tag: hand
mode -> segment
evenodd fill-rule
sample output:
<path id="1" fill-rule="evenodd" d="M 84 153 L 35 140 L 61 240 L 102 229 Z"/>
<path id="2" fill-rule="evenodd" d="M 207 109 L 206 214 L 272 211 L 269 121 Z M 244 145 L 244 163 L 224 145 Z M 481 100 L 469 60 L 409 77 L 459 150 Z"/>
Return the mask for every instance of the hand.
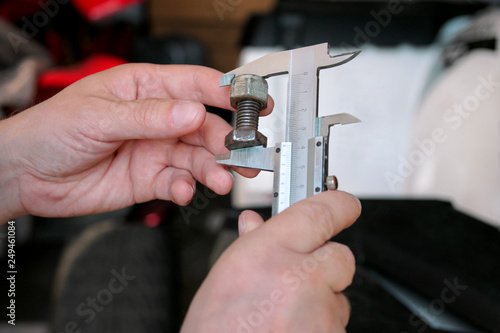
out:
<path id="1" fill-rule="evenodd" d="M 231 129 L 230 125 L 217 116 L 205 112 L 204 104 L 230 109 L 229 87 L 220 88 L 219 84 L 222 74 L 212 69 L 194 66 L 167 66 L 140 64 L 132 64 L 117 67 L 88 77 L 70 86 L 52 98 L 0 123 L 0 221 L 28 213 L 41 216 L 73 216 L 109 211 L 154 199 L 171 200 L 181 205 L 187 204 L 193 197 L 196 179 L 217 193 L 226 194 L 233 186 L 233 179 L 227 168 L 216 163 L 214 154 L 227 152 L 223 145 L 224 137 Z M 237 169 L 244 176 L 255 176 L 258 171 Z M 261 114 L 269 113 L 273 106 L 270 99 L 268 109 Z"/>
<path id="2" fill-rule="evenodd" d="M 198 291 L 189 309 L 181 332 L 255 333 L 268 332 L 344 332 L 349 318 L 350 306 L 342 291 L 351 283 L 355 268 L 354 256 L 346 246 L 326 241 L 354 222 L 361 212 L 360 202 L 354 197 L 341 191 L 329 191 L 314 196 L 293 205 L 264 224 L 259 215 L 250 211 L 243 212 L 239 220 L 240 236 L 221 256 Z"/>

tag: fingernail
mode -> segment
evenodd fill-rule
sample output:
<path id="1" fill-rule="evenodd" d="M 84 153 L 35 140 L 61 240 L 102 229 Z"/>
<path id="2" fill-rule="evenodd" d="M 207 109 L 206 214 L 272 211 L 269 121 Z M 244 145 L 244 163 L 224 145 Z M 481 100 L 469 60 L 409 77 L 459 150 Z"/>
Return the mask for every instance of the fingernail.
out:
<path id="1" fill-rule="evenodd" d="M 238 227 L 239 235 L 240 235 L 244 232 L 246 225 L 246 219 L 243 213 L 239 215 L 238 222 Z"/>
<path id="2" fill-rule="evenodd" d="M 234 184 L 234 177 L 231 171 L 227 171 L 227 175 L 228 174 L 230 178 L 232 183 Z"/>
<path id="3" fill-rule="evenodd" d="M 196 192 L 196 188 L 195 185 L 191 185 L 192 192 L 191 197 L 192 198 L 193 198 Z"/>
<path id="4" fill-rule="evenodd" d="M 359 199 L 359 197 L 358 199 L 355 195 L 354 197 L 356 202 L 359 210 L 360 212 L 362 209 L 362 205 Z"/>
<path id="5" fill-rule="evenodd" d="M 178 128 L 183 128 L 191 124 L 197 116 L 199 112 L 199 103 L 188 101 L 178 101 L 173 107 L 171 113 L 173 125 Z"/>

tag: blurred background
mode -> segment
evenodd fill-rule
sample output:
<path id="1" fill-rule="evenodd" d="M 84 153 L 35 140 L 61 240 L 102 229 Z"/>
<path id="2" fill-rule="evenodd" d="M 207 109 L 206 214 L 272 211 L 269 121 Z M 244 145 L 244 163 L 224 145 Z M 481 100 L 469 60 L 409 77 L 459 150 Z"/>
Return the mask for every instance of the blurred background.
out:
<path id="1" fill-rule="evenodd" d="M 357 223 L 334 239 L 350 246 L 357 259 L 358 269 L 352 286 L 346 292 L 352 302 L 352 315 L 347 332 L 500 332 L 500 205 L 500 56 L 497 43 L 500 35 L 500 14 L 497 1 L 443 1 L 229 0 L 5 0 L 0 2 L 0 117 L 8 117 L 50 97 L 84 76 L 124 63 L 139 62 L 205 65 L 225 72 L 271 52 L 328 42 L 332 54 L 361 49 L 362 53 L 350 63 L 321 72 L 319 115 L 348 112 L 361 119 L 362 123 L 332 129 L 330 173 L 339 177 L 340 188 L 361 197 L 363 212 Z M 49 219 L 29 215 L 16 219 L 17 235 L 16 326 L 9 325 L 7 316 L 1 317 L 0 332 L 178 332 L 191 299 L 217 257 L 237 236 L 237 218 L 241 209 L 255 209 L 265 218 L 270 216 L 272 173 L 262 173 L 256 180 L 237 179 L 232 195 L 220 197 L 201 185 L 191 204 L 182 208 L 168 202 L 156 201 L 109 213 L 85 217 Z M 283 128 L 282 115 L 286 107 L 287 75 L 267 80 L 276 105 L 273 114 L 262 119 L 259 128 L 270 139 L 270 145 L 281 139 Z M 0 266 L 7 267 L 6 226 L 0 230 Z M 231 111 L 206 107 L 231 123 Z M 8 290 L 7 280 L 1 279 L 1 290 Z"/>

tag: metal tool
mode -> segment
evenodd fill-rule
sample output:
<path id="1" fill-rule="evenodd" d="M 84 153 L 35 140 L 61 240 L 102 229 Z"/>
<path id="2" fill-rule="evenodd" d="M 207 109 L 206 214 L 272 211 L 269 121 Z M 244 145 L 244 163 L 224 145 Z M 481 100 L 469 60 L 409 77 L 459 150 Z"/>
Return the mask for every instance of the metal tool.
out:
<path id="1" fill-rule="evenodd" d="M 217 162 L 225 165 L 242 167 L 270 171 L 274 171 L 274 188 L 272 210 L 273 215 L 278 214 L 292 204 L 327 189 L 337 189 L 337 180 L 335 176 L 328 176 L 328 146 L 330 127 L 334 125 L 359 122 L 359 119 L 347 113 L 343 113 L 321 117 L 318 114 L 318 102 L 319 70 L 341 65 L 351 60 L 358 55 L 360 51 L 330 56 L 328 43 L 311 46 L 270 54 L 240 67 L 226 74 L 222 78 L 220 85 L 224 86 L 231 85 L 236 78 L 247 73 L 265 78 L 285 74 L 289 74 L 288 93 L 285 127 L 286 125 L 285 141 L 268 148 L 264 145 L 241 148 L 231 149 L 229 153 L 216 155 Z"/>
<path id="2" fill-rule="evenodd" d="M 243 74 L 233 79 L 231 83 L 230 101 L 233 108 L 237 109 L 236 128 L 227 135 L 225 139 L 225 145 L 228 150 L 258 146 L 267 147 L 267 137 L 258 131 L 259 112 L 267 107 L 268 91 L 268 86 L 266 80 L 259 76 L 251 74 Z"/>

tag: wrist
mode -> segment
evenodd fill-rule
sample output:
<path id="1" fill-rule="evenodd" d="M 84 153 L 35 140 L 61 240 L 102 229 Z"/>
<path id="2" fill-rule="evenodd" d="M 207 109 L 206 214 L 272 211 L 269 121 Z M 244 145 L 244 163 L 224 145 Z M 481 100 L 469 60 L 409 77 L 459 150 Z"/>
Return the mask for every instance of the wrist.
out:
<path id="1" fill-rule="evenodd" d="M 0 225 L 18 216 L 26 214 L 20 199 L 18 173 L 19 169 L 15 165 L 14 158 L 15 152 L 13 148 L 13 144 L 15 140 L 13 133 L 9 129 L 12 118 L 0 121 L 0 205 Z"/>

